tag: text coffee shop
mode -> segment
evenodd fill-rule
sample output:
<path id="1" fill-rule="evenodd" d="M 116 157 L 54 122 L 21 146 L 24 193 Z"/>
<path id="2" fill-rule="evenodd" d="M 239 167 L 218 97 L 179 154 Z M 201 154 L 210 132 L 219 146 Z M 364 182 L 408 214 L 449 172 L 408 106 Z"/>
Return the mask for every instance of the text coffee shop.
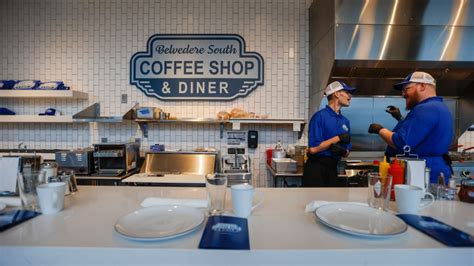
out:
<path id="1" fill-rule="evenodd" d="M 168 265 L 474 265 L 474 49 L 474 0 L 149 0 L 1 0 L 0 11 L 0 265 L 135 265 L 139 264 Z"/>

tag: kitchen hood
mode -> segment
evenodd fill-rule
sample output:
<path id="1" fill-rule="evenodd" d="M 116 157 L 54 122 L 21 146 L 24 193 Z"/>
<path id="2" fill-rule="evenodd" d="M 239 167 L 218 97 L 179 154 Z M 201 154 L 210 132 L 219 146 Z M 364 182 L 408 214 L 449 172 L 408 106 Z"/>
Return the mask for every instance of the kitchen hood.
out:
<path id="1" fill-rule="evenodd" d="M 400 92 L 393 89 L 393 85 L 402 80 L 412 71 L 427 71 L 437 80 L 437 92 L 439 96 L 459 98 L 456 118 L 458 135 L 474 123 L 474 0 L 314 0 L 309 10 L 309 37 L 311 64 L 310 115 L 319 109 L 325 86 L 333 80 L 341 80 L 357 88 L 357 96 L 400 96 Z"/>

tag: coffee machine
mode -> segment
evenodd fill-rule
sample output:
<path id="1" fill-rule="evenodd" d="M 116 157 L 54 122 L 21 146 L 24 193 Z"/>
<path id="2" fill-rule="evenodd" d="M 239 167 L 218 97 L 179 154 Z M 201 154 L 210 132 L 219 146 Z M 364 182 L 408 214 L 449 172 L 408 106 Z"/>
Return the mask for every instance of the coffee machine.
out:
<path id="1" fill-rule="evenodd" d="M 228 179 L 228 185 L 230 186 L 236 184 L 247 183 L 251 183 L 251 171 L 250 158 L 245 152 L 245 148 L 227 148 L 227 154 L 222 155 L 221 162 L 221 171 L 227 175 Z"/>

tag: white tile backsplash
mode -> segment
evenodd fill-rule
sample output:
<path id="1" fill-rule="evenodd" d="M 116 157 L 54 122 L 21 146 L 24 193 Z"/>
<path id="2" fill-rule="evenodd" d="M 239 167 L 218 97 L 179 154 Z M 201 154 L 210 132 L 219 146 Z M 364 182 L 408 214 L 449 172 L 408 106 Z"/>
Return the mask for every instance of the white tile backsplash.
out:
<path id="1" fill-rule="evenodd" d="M 268 115 L 272 118 L 307 118 L 309 75 L 308 37 L 308 9 L 310 0 L 146 0 L 98 0 L 51 0 L 45 1 L 23 0 L 1 0 L 0 5 L 0 79 L 19 79 L 62 80 L 73 89 L 89 93 L 89 100 L 31 99 L 0 99 L 0 106 L 12 109 L 19 114 L 36 114 L 54 106 L 64 114 L 71 115 L 96 102 L 100 103 L 102 116 L 118 116 L 124 113 L 137 102 L 142 106 L 157 106 L 177 117 L 214 117 L 221 110 L 229 111 L 234 107 L 239 107 L 249 112 Z M 129 62 L 133 53 L 146 49 L 146 42 L 151 35 L 161 33 L 214 33 L 239 34 L 245 39 L 248 51 L 255 51 L 261 54 L 265 61 L 265 85 L 258 88 L 248 96 L 228 102 L 173 101 L 167 102 L 148 97 L 129 83 Z M 111 141 L 123 141 L 142 136 L 137 124 L 129 122 L 118 124 L 97 124 L 93 123 L 65 124 L 0 124 L 1 137 L 0 148 L 14 148 L 22 141 L 32 148 L 53 149 L 66 149 L 84 147 L 99 142 L 102 137 L 106 137 Z M 190 150 L 199 147 L 215 147 L 223 152 L 225 142 L 219 138 L 219 125 L 210 124 L 151 124 L 148 139 L 143 139 L 142 151 L 155 143 L 163 143 L 168 147 Z M 299 139 L 291 126 L 271 125 L 243 125 L 241 130 L 259 130 L 259 148 L 249 152 L 252 160 L 255 186 L 266 186 L 265 149 L 273 146 L 279 138 L 286 145 L 306 144 L 306 137 Z M 128 94 L 128 104 L 122 104 L 120 100 L 122 94 Z M 294 48 L 294 57 L 289 59 L 289 48 Z"/>

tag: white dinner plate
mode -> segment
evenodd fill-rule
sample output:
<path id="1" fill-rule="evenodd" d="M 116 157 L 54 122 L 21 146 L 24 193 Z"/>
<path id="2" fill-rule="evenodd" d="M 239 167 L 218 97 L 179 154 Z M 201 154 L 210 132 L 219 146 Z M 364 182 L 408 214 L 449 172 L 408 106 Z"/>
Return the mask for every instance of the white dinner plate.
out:
<path id="1" fill-rule="evenodd" d="M 393 214 L 380 210 L 366 206 L 347 203 L 334 203 L 323 205 L 315 210 L 315 215 L 319 221 L 328 226 L 339 231 L 354 235 L 368 237 L 387 237 L 399 235 L 407 230 L 407 226 L 405 222 Z"/>
<path id="2" fill-rule="evenodd" d="M 205 217 L 203 211 L 191 207 L 176 205 L 165 205 L 161 206 L 156 206 L 139 209 L 120 218 L 116 223 L 114 227 L 117 232 L 126 237 L 136 240 L 160 240 L 172 238 L 184 235 L 198 228 L 203 222 Z"/>

